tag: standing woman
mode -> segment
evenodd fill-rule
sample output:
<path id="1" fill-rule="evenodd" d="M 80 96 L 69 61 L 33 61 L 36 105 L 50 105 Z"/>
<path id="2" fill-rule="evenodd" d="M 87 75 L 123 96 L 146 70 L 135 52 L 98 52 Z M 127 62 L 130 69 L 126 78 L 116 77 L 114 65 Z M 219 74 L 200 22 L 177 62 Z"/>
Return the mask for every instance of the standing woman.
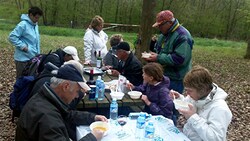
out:
<path id="1" fill-rule="evenodd" d="M 9 36 L 9 40 L 11 44 L 15 46 L 15 50 L 14 57 L 16 68 L 16 78 L 22 76 L 22 73 L 25 67 L 29 60 L 38 54 L 40 54 L 40 37 L 38 28 L 38 24 L 37 24 L 39 19 L 43 14 L 42 10 L 40 8 L 36 7 L 32 7 L 28 10 L 28 14 L 22 14 L 21 17 L 21 21 L 10 34 Z"/>
<path id="2" fill-rule="evenodd" d="M 154 115 L 162 115 L 167 118 L 172 119 L 173 113 L 173 102 L 169 95 L 169 90 L 168 88 L 170 84 L 170 82 L 169 78 L 163 75 L 163 69 L 161 65 L 157 63 L 147 63 L 143 68 L 143 78 L 144 82 L 142 85 L 138 86 L 134 86 L 133 84 L 129 83 L 128 82 L 127 87 L 131 87 L 133 90 L 142 92 L 143 95 L 142 95 L 141 99 L 145 102 L 145 106 L 144 110 L 148 113 Z"/>
<path id="3" fill-rule="evenodd" d="M 96 15 L 92 20 L 88 29 L 87 29 L 83 39 L 84 39 L 84 49 L 85 63 L 83 64 L 96 64 L 97 56 L 99 55 L 99 51 L 100 53 L 102 59 L 107 53 L 108 52 L 106 44 L 108 40 L 108 35 L 102 30 L 104 21 L 101 16 Z"/>

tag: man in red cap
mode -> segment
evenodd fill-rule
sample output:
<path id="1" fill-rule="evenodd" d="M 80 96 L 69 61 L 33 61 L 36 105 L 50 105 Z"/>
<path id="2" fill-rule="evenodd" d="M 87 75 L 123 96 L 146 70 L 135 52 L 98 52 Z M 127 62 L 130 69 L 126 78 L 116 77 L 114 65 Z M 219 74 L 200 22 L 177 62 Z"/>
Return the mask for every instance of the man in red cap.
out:
<path id="1" fill-rule="evenodd" d="M 168 89 L 173 89 L 177 92 L 182 93 L 184 88 L 183 85 L 183 79 L 185 75 L 191 68 L 192 60 L 192 56 L 193 40 L 191 35 L 188 30 L 181 25 L 179 24 L 178 20 L 174 18 L 174 16 L 172 12 L 168 10 L 164 10 L 157 14 L 156 19 L 156 23 L 151 27 L 155 27 L 159 29 L 162 34 L 159 37 L 155 47 L 155 52 L 157 53 L 152 52 L 150 57 L 149 58 L 145 58 L 145 60 L 152 62 L 157 62 L 161 64 L 163 66 L 164 70 L 164 75 L 168 76 L 170 79 L 170 88 Z"/>

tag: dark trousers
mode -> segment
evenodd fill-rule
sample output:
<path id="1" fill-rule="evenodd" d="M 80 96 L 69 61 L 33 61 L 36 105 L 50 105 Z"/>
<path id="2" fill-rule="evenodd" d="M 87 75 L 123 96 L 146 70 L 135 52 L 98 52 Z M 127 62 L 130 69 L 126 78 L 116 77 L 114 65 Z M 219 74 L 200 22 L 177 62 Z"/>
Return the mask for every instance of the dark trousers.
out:
<path id="1" fill-rule="evenodd" d="M 23 62 L 15 60 L 16 70 L 16 79 L 20 77 L 21 75 L 22 77 L 22 73 L 25 67 L 28 63 L 28 61 Z"/>
<path id="2" fill-rule="evenodd" d="M 170 85 L 169 90 L 173 89 L 174 90 L 180 93 L 181 94 L 182 94 L 184 89 L 183 82 L 182 80 L 170 80 Z M 173 115 L 172 119 L 175 125 L 177 125 L 177 122 L 180 115 L 179 112 L 175 109 L 175 105 L 173 111 Z"/>

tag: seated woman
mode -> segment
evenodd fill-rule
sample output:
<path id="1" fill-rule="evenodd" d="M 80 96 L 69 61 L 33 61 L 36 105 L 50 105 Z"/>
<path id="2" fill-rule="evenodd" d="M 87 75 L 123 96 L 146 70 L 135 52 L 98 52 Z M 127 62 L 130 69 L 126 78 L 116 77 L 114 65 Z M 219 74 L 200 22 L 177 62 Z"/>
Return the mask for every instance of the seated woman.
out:
<path id="1" fill-rule="evenodd" d="M 184 89 L 186 97 L 185 97 L 177 92 L 172 90 L 170 92 L 170 97 L 174 97 L 180 99 L 190 102 L 188 110 L 179 109 L 178 111 L 183 115 L 184 115 L 188 122 L 184 125 L 183 132 L 188 138 L 193 141 L 225 141 L 226 137 L 227 129 L 230 123 L 232 118 L 232 114 L 225 100 L 228 94 L 214 83 L 212 77 L 210 73 L 206 68 L 199 66 L 195 66 L 192 70 L 188 72 L 184 78 Z"/>
<path id="2" fill-rule="evenodd" d="M 170 84 L 170 82 L 169 78 L 163 75 L 163 69 L 161 65 L 157 63 L 147 63 L 143 68 L 143 77 L 144 83 L 138 86 L 134 86 L 133 84 L 129 83 L 127 85 L 128 88 L 132 88 L 133 90 L 142 92 L 142 94 L 143 94 L 141 98 L 145 103 L 145 112 L 146 112 L 153 115 L 162 115 L 167 118 L 172 119 L 173 111 L 173 102 L 171 98 L 169 96 L 169 90 L 168 88 Z"/>

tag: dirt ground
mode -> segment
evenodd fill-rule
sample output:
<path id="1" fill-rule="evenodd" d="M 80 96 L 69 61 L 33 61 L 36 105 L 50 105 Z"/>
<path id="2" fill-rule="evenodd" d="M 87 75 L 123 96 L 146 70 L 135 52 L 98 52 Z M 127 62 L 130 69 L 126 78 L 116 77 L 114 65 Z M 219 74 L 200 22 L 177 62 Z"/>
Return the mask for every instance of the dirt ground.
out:
<path id="1" fill-rule="evenodd" d="M 199 64 L 203 66 L 208 68 L 214 76 L 215 82 L 227 92 L 228 92 L 229 96 L 227 99 L 228 104 L 233 114 L 233 118 L 228 131 L 228 141 L 249 141 L 250 139 L 250 90 L 250 61 L 239 58 L 226 58 L 220 57 L 216 58 L 212 61 L 207 58 L 200 59 L 202 56 L 195 56 L 193 60 L 194 65 Z M 0 111 L 0 141 L 13 141 L 15 132 L 15 123 L 11 123 L 11 111 L 8 105 L 9 99 L 9 95 L 13 88 L 12 89 L 15 79 L 15 67 L 13 59 L 13 50 L 9 48 L 0 49 Z M 181 120 L 180 124 L 185 121 Z"/>

